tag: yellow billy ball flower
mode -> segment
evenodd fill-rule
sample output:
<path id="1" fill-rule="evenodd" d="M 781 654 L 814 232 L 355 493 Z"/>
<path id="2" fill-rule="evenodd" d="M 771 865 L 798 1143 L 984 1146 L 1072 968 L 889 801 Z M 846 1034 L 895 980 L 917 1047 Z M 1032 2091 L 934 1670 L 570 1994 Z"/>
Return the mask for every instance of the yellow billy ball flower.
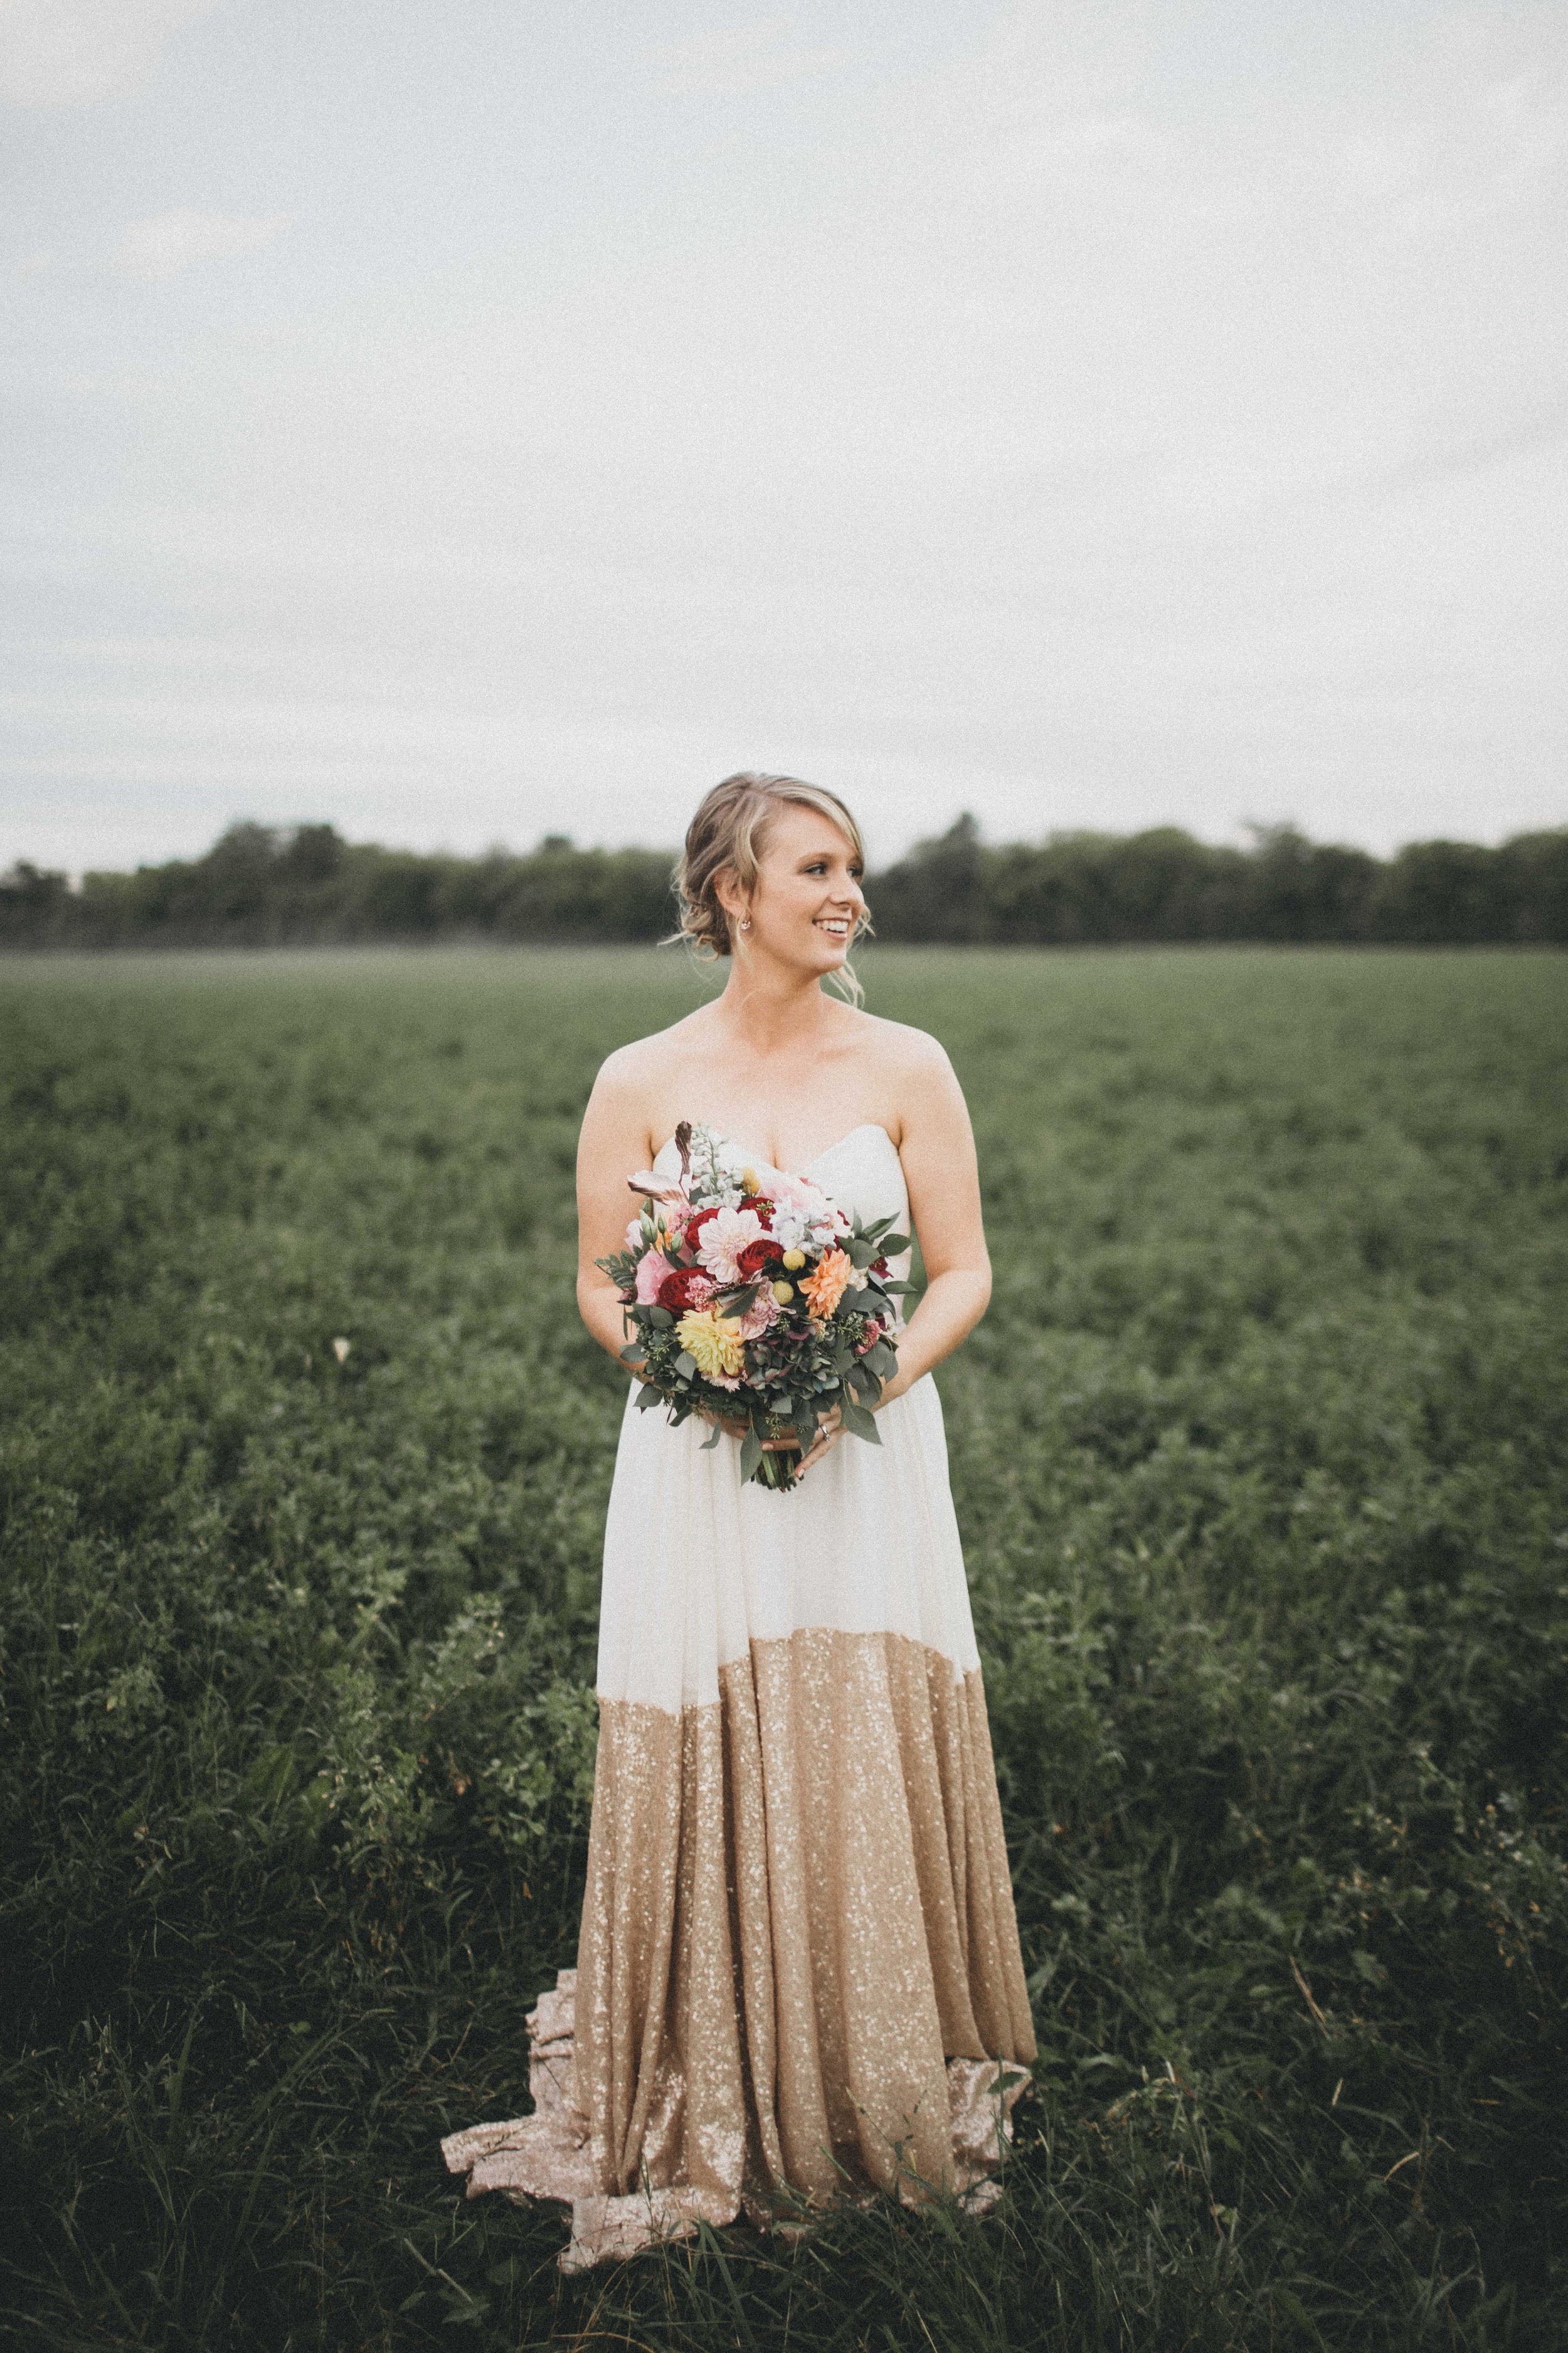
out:
<path id="1" fill-rule="evenodd" d="M 771 1286 L 773 1297 L 780 1307 L 787 1305 L 795 1296 L 794 1285 L 780 1280 L 774 1282 Z"/>
<path id="2" fill-rule="evenodd" d="M 721 1318 L 710 1309 L 692 1310 L 683 1314 L 677 1326 L 677 1335 L 683 1348 L 692 1356 L 700 1373 L 709 1379 L 720 1374 L 736 1376 L 742 1370 L 743 1348 L 739 1321 Z"/>
<path id="3" fill-rule="evenodd" d="M 805 1253 L 798 1248 L 792 1248 L 783 1252 L 782 1262 L 784 1268 L 793 1271 L 802 1267 L 805 1262 Z"/>
<path id="4" fill-rule="evenodd" d="M 741 1172 L 741 1182 L 743 1189 L 747 1194 L 757 1195 L 760 1191 L 760 1179 L 756 1171 L 747 1167 Z"/>

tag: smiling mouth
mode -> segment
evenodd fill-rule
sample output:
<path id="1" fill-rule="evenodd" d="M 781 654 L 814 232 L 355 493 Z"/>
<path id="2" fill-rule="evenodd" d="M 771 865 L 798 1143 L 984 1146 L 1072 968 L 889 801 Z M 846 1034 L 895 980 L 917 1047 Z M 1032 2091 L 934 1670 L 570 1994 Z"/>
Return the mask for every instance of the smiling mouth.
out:
<path id="1" fill-rule="evenodd" d="M 846 919 L 814 919 L 814 927 L 823 930 L 831 938 L 840 941 L 847 941 L 849 934 L 849 924 Z"/>

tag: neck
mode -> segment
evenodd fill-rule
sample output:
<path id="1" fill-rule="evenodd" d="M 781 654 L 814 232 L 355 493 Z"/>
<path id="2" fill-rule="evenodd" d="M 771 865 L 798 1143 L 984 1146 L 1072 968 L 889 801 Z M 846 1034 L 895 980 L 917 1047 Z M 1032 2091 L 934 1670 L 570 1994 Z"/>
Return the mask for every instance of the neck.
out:
<path id="1" fill-rule="evenodd" d="M 799 1048 L 816 1029 L 833 1018 L 822 991 L 819 976 L 765 963 L 752 952 L 733 956 L 728 983 L 715 1008 L 723 1021 L 752 1052 L 761 1055 Z"/>

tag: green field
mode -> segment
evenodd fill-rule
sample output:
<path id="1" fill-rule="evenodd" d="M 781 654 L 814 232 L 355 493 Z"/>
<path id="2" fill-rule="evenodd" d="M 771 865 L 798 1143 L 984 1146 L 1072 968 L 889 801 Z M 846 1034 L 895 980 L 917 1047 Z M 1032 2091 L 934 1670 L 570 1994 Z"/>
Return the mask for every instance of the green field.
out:
<path id="1" fill-rule="evenodd" d="M 867 959 L 869 1003 L 944 1039 L 973 1107 L 998 1285 L 988 1321 L 941 1376 L 1043 2058 L 1002 2213 L 982 2226 L 889 2208 L 837 2217 L 793 2249 L 736 2232 L 563 2284 L 552 2216 L 461 2201 L 438 2163 L 441 2131 L 525 2106 L 523 2011 L 573 1947 L 591 1784 L 597 1551 L 621 1392 L 573 1312 L 572 1155 L 584 1094 L 604 1052 L 694 1003 L 702 984 L 679 958 L 614 950 L 16 964 L 0 966 L 0 1426 L 4 2049 L 0 2326 L 24 2348 L 337 2348 L 605 2345 L 687 2348 L 1546 2348 L 1568 2346 L 1568 1877 L 1564 1864 L 1568 1630 L 1568 959 L 1540 954 L 1212 951 L 1088 955 L 886 949 Z"/>

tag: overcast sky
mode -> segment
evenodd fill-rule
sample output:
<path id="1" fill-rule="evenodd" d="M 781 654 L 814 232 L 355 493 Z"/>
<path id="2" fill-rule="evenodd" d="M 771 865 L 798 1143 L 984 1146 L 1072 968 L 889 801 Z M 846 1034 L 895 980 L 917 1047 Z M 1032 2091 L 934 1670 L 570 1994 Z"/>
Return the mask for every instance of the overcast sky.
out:
<path id="1" fill-rule="evenodd" d="M 17 854 L 74 870 L 197 851 L 232 818 L 330 818 L 352 838 L 473 849 L 498 839 L 675 840 L 700 790 L 737 765 L 788 768 L 842 790 L 863 813 L 876 860 L 970 807 L 994 838 L 1176 821 L 1217 839 L 1258 818 L 1381 849 L 1434 833 L 1483 839 L 1568 820 L 1568 11 L 1551 5 L 1084 0 L 879 0 L 775 9 L 637 0 L 0 0 L 0 866 Z"/>

